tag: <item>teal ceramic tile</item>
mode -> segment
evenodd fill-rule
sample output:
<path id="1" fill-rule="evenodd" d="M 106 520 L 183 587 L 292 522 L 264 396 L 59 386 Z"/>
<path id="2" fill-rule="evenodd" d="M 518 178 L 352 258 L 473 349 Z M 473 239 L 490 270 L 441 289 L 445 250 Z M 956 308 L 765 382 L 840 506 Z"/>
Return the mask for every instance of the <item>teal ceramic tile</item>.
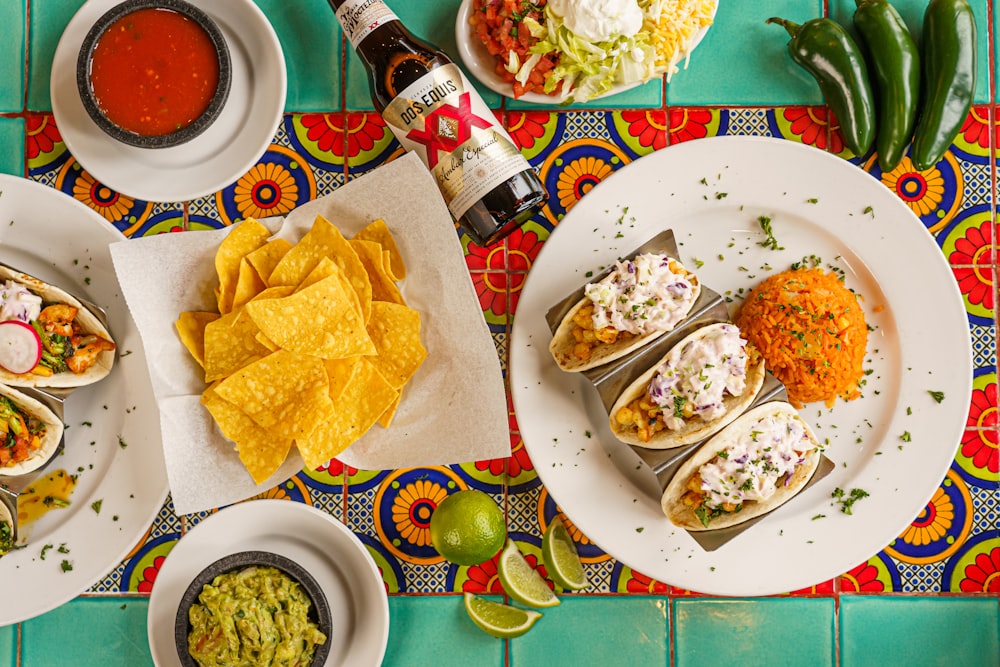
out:
<path id="1" fill-rule="evenodd" d="M 341 30 L 326 0 L 302 0 L 292 3 L 280 0 L 254 0 L 270 21 L 280 41 L 284 55 L 287 74 L 287 94 L 285 108 L 290 111 L 327 111 L 341 108 L 341 61 L 342 37 Z"/>
<path id="2" fill-rule="evenodd" d="M 668 634 L 666 598 L 646 597 L 633 597 L 622 599 L 597 596 L 579 596 L 563 595 L 559 606 L 541 610 L 543 616 L 528 633 L 511 641 L 511 667 L 546 667 L 554 665 L 669 665 L 667 641 Z"/>
<path id="3" fill-rule="evenodd" d="M 18 625 L 9 625 L 0 627 L 0 660 L 12 665 L 16 664 L 17 648 L 17 641 Z"/>
<path id="4" fill-rule="evenodd" d="M 461 64 L 455 42 L 455 23 L 460 0 L 388 0 L 387 5 L 395 12 L 402 22 L 415 36 L 432 44 L 447 54 L 454 62 Z M 367 75 L 361 62 L 348 44 L 345 88 L 346 92 L 346 107 L 351 110 L 370 110 L 374 108 L 370 95 Z M 488 106 L 499 109 L 502 97 L 472 80 Z"/>
<path id="5" fill-rule="evenodd" d="M 140 667 L 153 664 L 148 644 L 146 626 L 148 603 L 147 598 L 122 597 L 76 598 L 52 611 L 23 623 L 21 639 L 21 667 L 43 667 L 65 664 L 69 654 L 75 667 Z"/>
<path id="6" fill-rule="evenodd" d="M 674 75 L 667 87 L 666 98 L 669 105 L 739 105 L 743 104 L 764 105 L 812 104 L 822 103 L 822 97 L 814 80 L 790 59 L 787 50 L 788 35 L 781 26 L 764 24 L 767 18 L 777 16 L 799 23 L 821 15 L 823 4 L 821 0 L 771 0 L 765 3 L 751 2 L 720 2 L 714 24 L 698 47 L 693 51 L 687 68 Z"/>
<path id="7" fill-rule="evenodd" d="M 989 70 L 990 45 L 989 34 L 990 15 L 987 0 L 969 0 L 976 18 L 978 36 L 977 45 L 977 59 L 978 63 L 976 93 L 974 99 L 974 103 L 985 103 L 990 101 Z M 924 13 L 929 0 L 893 0 L 892 4 L 897 10 L 918 44 L 920 44 Z M 857 33 L 853 26 L 852 18 L 856 5 L 855 0 L 829 0 L 830 16 L 848 28 L 856 39 Z"/>
<path id="8" fill-rule="evenodd" d="M 673 602 L 675 666 L 682 667 L 729 665 L 809 665 L 813 667 L 831 666 L 835 664 L 835 601 L 831 598 L 768 598 L 764 599 L 678 599 Z"/>
<path id="9" fill-rule="evenodd" d="M 84 4 L 84 0 L 32 0 L 31 5 L 29 33 L 29 59 L 27 105 L 28 109 L 42 111 L 51 109 L 49 86 L 52 61 L 60 38 L 65 28 L 78 9 Z"/>
<path id="10" fill-rule="evenodd" d="M 0 118 L 0 173 L 18 176 L 24 176 L 25 166 L 24 160 L 25 148 L 25 121 L 20 118 Z"/>
<path id="11" fill-rule="evenodd" d="M 996 597 L 982 598 L 968 598 L 845 596 L 841 598 L 840 617 L 840 651 L 842 667 L 917 667 L 927 665 L 961 665 L 965 667 L 994 667 L 1000 663 L 1000 611 Z"/>
<path id="12" fill-rule="evenodd" d="M 412 667 L 446 667 L 452 665 L 474 665 L 486 667 L 501 667 L 504 663 L 504 641 L 487 635 L 472 622 L 465 611 L 461 594 L 421 597 L 389 596 L 390 626 L 389 638 L 383 665 L 387 667 L 401 666 Z M 489 597 L 500 602 L 499 597 Z"/>
<path id="13" fill-rule="evenodd" d="M 915 40 L 919 42 L 920 30 L 922 19 L 928 0 L 892 0 L 892 4 L 903 19 Z M 854 28 L 852 18 L 857 5 L 855 0 L 829 0 L 829 16 L 844 25 L 855 38 L 857 38 L 857 32 Z"/>
<path id="14" fill-rule="evenodd" d="M 0 112 L 18 112 L 22 110 L 24 103 L 25 74 L 24 70 L 26 22 L 26 0 L 9 0 L 0 4 L 0 25 L 4 25 L 4 38 L 0 44 Z"/>

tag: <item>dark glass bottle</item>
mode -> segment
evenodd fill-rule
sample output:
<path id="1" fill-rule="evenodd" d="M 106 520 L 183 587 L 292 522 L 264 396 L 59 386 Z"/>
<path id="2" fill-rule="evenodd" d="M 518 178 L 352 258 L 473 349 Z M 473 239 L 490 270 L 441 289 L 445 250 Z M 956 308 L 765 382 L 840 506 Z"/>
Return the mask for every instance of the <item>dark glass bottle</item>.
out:
<path id="1" fill-rule="evenodd" d="M 382 0 L 328 0 L 354 49 L 366 67 L 373 103 L 404 148 L 418 153 L 435 178 L 454 218 L 478 245 L 487 246 L 504 237 L 542 208 L 547 198 L 543 184 L 457 65 L 438 49 L 414 37 Z"/>

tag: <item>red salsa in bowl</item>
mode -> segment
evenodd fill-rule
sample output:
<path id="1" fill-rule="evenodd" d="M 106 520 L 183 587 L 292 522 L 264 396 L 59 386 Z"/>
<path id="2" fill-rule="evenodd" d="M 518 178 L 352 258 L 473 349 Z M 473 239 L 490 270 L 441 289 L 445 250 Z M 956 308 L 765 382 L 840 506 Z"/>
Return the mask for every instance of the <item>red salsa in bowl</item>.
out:
<path id="1" fill-rule="evenodd" d="M 87 112 L 99 127 L 111 136 L 130 145 L 153 148 L 176 145 L 192 139 L 209 126 L 221 110 L 230 86 L 230 67 L 228 47 L 218 27 L 205 13 L 181 0 L 128 0 L 105 13 L 95 24 L 85 38 L 78 63 L 78 87 Z"/>

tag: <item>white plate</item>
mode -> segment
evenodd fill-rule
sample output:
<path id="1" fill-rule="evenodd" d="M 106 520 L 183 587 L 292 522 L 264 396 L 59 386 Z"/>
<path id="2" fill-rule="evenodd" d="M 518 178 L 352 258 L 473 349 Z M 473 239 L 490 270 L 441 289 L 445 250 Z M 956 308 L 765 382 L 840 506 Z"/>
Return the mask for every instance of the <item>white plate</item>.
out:
<path id="1" fill-rule="evenodd" d="M 85 111 L 77 90 L 76 65 L 81 43 L 93 22 L 121 0 L 89 0 L 77 12 L 67 26 L 55 52 L 50 83 L 51 102 L 57 126 L 70 152 L 95 178 L 118 192 L 143 200 L 157 202 L 178 202 L 205 196 L 228 186 L 249 170 L 269 146 L 282 116 L 286 91 L 286 75 L 284 57 L 276 34 L 265 16 L 252 0 L 219 0 L 198 4 L 218 24 L 230 48 L 232 71 L 231 90 L 219 118 L 203 133 L 188 143 L 169 148 L 149 149 L 130 146 L 117 142 L 102 132 Z"/>
<path id="2" fill-rule="evenodd" d="M 59 191 L 25 179 L 0 175 L 0 261 L 57 285 L 104 308 L 120 355 L 108 378 L 74 391 L 64 403 L 65 451 L 46 468 L 46 473 L 60 468 L 80 476 L 68 508 L 50 510 L 42 519 L 22 530 L 21 539 L 27 546 L 0 558 L 0 577 L 4 582 L 4 598 L 8 603 L 0 606 L 0 627 L 34 617 L 71 599 L 108 574 L 141 539 L 164 502 L 167 487 L 158 416 L 141 341 L 126 306 L 110 260 L 108 244 L 123 239 L 122 235 L 92 210 Z M 63 572 L 60 565 L 64 559 L 72 565 L 72 571 Z M 91 505 L 100 500 L 99 514 Z M 39 554 L 49 544 L 44 561 Z M 59 545 L 65 545 L 66 553 L 59 553 Z"/>
<path id="3" fill-rule="evenodd" d="M 923 508 L 951 465 L 965 422 L 971 394 L 972 358 L 967 316 L 954 277 L 931 235 L 905 205 L 876 179 L 841 158 L 795 142 L 757 137 L 721 137 L 683 143 L 651 154 L 625 167 L 585 196 L 560 223 L 539 253 L 519 301 L 512 334 L 510 376 L 518 424 L 536 470 L 558 504 L 589 538 L 606 552 L 645 575 L 689 590 L 722 595 L 765 595 L 801 589 L 844 573 L 888 545 Z M 716 292 L 737 294 L 812 253 L 845 271 L 847 286 L 863 294 L 870 333 L 866 368 L 871 368 L 863 398 L 828 409 L 813 403 L 800 412 L 830 444 L 827 454 L 838 467 L 824 479 L 716 551 L 704 552 L 687 532 L 673 526 L 661 513 L 656 479 L 631 450 L 613 438 L 596 392 L 582 377 L 561 372 L 549 355 L 545 311 L 587 280 L 584 273 L 612 263 L 664 228 L 675 229 L 682 261 Z M 831 502 L 831 492 L 836 488 L 869 491 L 848 516 Z M 760 215 L 770 216 L 780 252 L 761 247 Z M 940 405 L 928 394 L 929 390 L 945 392 Z"/>
<path id="4" fill-rule="evenodd" d="M 477 37 L 469 22 L 472 9 L 472 0 L 463 0 L 457 12 L 455 32 L 459 56 L 466 69 L 479 81 L 489 89 L 508 98 L 515 99 L 512 86 L 496 73 L 495 68 L 496 60 Z M 531 92 L 526 92 L 516 99 L 532 103 L 552 106 L 560 104 L 562 100 L 557 96 Z M 621 93 L 649 82 L 644 81 L 614 86 L 610 91 L 587 101 L 593 101 Z M 710 25 L 698 33 L 688 52 L 692 52 L 708 32 Z"/>
<path id="5" fill-rule="evenodd" d="M 327 666 L 362 667 L 380 665 L 387 644 L 389 621 L 387 596 L 382 579 L 366 548 L 348 528 L 325 512 L 303 503 L 284 500 L 254 500 L 228 507 L 202 521 L 186 534 L 171 551 L 157 575 L 148 609 L 148 635 L 152 657 L 159 667 L 179 665 L 174 640 L 174 621 L 181 598 L 188 585 L 201 570 L 221 557 L 246 550 L 264 550 L 288 557 L 309 571 L 326 593 L 333 622 Z"/>

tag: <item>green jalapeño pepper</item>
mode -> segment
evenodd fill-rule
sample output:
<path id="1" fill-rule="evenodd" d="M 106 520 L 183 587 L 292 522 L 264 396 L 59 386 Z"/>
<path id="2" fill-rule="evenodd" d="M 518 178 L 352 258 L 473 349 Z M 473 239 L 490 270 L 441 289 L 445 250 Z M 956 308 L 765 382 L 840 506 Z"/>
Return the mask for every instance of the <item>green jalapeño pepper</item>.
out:
<path id="1" fill-rule="evenodd" d="M 912 137 L 917 113 L 920 82 L 920 60 L 916 43 L 896 9 L 886 0 L 856 0 L 857 8 L 853 16 L 853 21 L 866 47 L 870 68 L 874 75 L 875 92 L 878 98 L 876 144 L 879 166 L 886 174 L 899 164 Z"/>
<path id="2" fill-rule="evenodd" d="M 967 0 L 931 0 L 925 11 L 922 36 L 923 100 L 911 151 L 911 158 L 915 168 L 922 171 L 928 169 L 941 159 L 956 137 L 969 112 L 976 85 L 977 59 L 976 46 L 977 38 L 975 18 Z"/>
<path id="3" fill-rule="evenodd" d="M 826 18 L 814 19 L 799 25 L 777 17 L 768 19 L 766 23 L 776 23 L 782 25 L 791 37 L 788 43 L 788 50 L 793 60 L 811 74 L 817 81 L 828 105 L 839 122 L 846 145 L 856 156 L 863 156 L 869 149 L 873 139 L 875 122 L 873 96 L 864 59 L 857 45 L 844 28 L 834 21 Z"/>

